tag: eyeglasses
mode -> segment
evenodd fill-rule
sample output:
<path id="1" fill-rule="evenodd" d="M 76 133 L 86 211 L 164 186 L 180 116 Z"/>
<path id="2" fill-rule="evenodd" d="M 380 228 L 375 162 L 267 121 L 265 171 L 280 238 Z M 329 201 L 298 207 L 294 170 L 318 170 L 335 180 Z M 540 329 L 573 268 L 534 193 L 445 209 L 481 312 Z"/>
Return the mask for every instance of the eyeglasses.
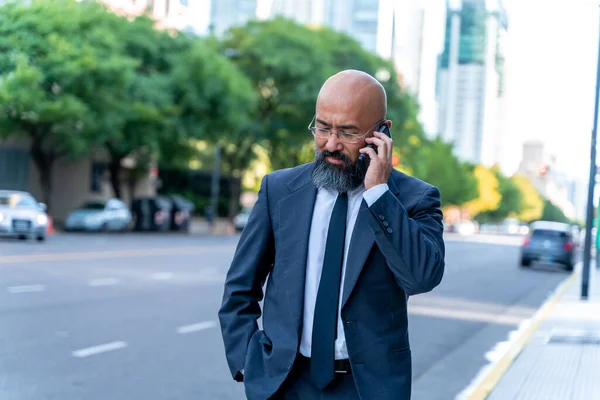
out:
<path id="1" fill-rule="evenodd" d="M 343 132 L 343 131 L 334 132 L 328 129 L 315 127 L 313 124 L 315 122 L 316 114 L 309 124 L 308 129 L 315 137 L 323 139 L 329 139 L 330 135 L 334 134 L 338 136 L 342 142 L 349 143 L 357 143 L 382 123 L 384 119 L 379 120 L 377 123 L 366 132 L 364 134 L 360 135 L 352 133 Z"/>

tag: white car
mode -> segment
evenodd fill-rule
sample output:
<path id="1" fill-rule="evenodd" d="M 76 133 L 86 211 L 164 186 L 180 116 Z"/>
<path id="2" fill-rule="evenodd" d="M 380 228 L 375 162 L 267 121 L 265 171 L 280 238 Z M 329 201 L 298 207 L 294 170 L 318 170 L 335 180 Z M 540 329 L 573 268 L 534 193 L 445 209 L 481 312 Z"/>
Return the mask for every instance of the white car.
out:
<path id="1" fill-rule="evenodd" d="M 248 221 L 250 214 L 252 210 L 252 207 L 244 207 L 239 214 L 236 215 L 233 220 L 234 226 L 237 232 L 242 232 L 246 225 Z"/>
<path id="2" fill-rule="evenodd" d="M 126 204 L 122 201 L 115 198 L 107 200 L 99 200 L 89 201 L 83 204 L 68 215 L 63 228 L 67 231 L 122 231 L 130 229 L 132 222 L 132 215 Z"/>
<path id="3" fill-rule="evenodd" d="M 0 190 L 0 236 L 11 237 L 17 237 L 22 240 L 29 238 L 35 238 L 39 241 L 45 240 L 47 231 L 48 219 L 46 212 L 46 205 L 42 203 L 38 203 L 32 195 L 26 192 L 18 191 Z"/>

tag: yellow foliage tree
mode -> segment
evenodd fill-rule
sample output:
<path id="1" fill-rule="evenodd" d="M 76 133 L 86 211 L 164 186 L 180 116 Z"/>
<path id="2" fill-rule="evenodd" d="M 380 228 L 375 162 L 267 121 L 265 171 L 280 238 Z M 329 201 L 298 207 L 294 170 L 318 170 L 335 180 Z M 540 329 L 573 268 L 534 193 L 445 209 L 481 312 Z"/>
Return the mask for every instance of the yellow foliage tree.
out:
<path id="1" fill-rule="evenodd" d="M 511 178 L 522 193 L 522 200 L 521 209 L 517 217 L 522 221 L 529 222 L 541 218 L 544 208 L 544 204 L 543 200 L 529 179 L 523 175 L 517 174 Z"/>
<path id="2" fill-rule="evenodd" d="M 478 183 L 479 197 L 468 202 L 464 206 L 472 218 L 480 213 L 497 209 L 502 198 L 499 192 L 499 182 L 493 171 L 478 164 L 475 169 L 474 174 Z"/>

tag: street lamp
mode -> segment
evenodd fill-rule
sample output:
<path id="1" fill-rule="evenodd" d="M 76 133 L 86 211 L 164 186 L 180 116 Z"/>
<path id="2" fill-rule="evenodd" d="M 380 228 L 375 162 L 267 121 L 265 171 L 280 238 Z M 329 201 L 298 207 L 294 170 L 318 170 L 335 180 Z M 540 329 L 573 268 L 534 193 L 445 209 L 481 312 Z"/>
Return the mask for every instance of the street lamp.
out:
<path id="1" fill-rule="evenodd" d="M 595 107 L 591 142 L 590 157 L 590 171 L 588 191 L 588 196 L 585 233 L 584 252 L 583 270 L 581 288 L 581 300 L 587 300 L 589 291 L 589 282 L 591 255 L 591 238 L 592 226 L 594 223 L 594 196 L 596 169 L 596 156 L 597 132 L 600 89 L 600 38 L 599 36 L 598 49 L 597 76 L 595 98 Z M 596 257 L 600 256 L 597 253 Z"/>

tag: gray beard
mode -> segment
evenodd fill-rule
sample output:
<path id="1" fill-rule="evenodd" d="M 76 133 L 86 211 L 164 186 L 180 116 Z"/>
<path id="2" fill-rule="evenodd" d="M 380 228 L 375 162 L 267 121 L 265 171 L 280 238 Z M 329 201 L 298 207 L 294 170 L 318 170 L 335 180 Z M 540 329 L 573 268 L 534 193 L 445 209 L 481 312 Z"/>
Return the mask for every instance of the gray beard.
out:
<path id="1" fill-rule="evenodd" d="M 363 180 L 360 174 L 356 163 L 353 164 L 343 153 L 332 153 L 339 159 L 344 160 L 344 165 L 338 165 L 327 162 L 326 157 L 333 154 L 325 150 L 322 153 L 315 149 L 315 166 L 312 173 L 312 178 L 313 182 L 317 188 L 331 190 L 339 193 L 344 192 L 350 192 L 356 189 L 362 184 Z"/>

